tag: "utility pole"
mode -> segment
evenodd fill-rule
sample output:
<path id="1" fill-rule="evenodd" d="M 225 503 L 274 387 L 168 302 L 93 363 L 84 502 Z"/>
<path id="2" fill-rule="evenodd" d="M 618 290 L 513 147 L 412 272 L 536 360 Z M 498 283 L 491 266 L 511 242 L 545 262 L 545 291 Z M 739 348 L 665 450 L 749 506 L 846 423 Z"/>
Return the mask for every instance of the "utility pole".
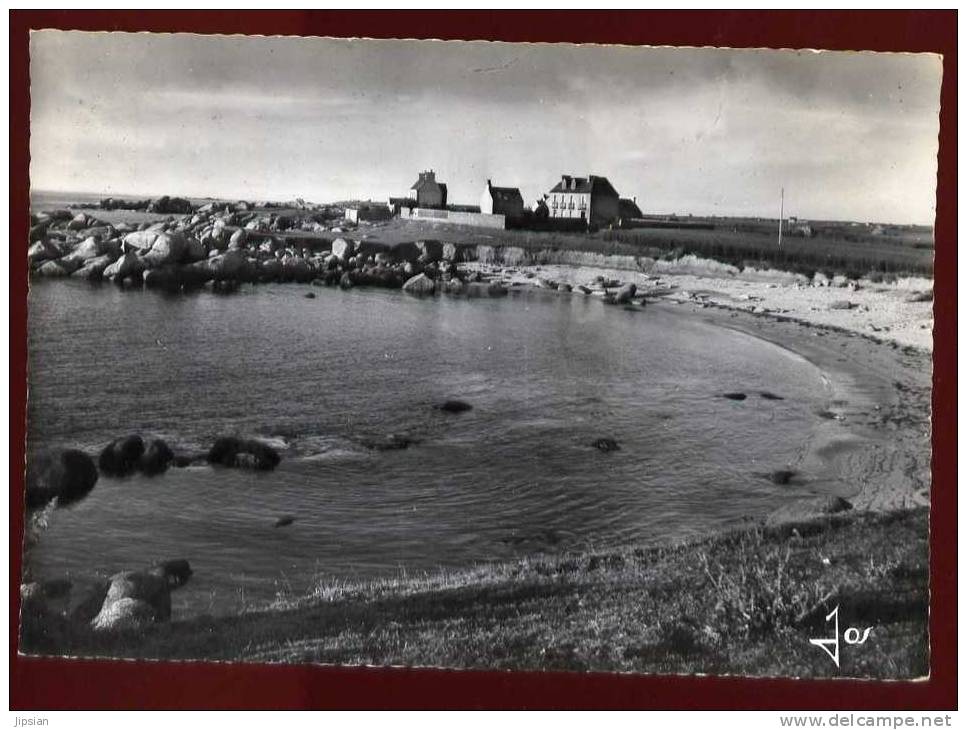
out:
<path id="1" fill-rule="evenodd" d="M 780 209 L 778 231 L 778 248 L 781 249 L 782 237 L 783 226 L 784 208 L 784 187 L 781 187 L 780 198 Z"/>

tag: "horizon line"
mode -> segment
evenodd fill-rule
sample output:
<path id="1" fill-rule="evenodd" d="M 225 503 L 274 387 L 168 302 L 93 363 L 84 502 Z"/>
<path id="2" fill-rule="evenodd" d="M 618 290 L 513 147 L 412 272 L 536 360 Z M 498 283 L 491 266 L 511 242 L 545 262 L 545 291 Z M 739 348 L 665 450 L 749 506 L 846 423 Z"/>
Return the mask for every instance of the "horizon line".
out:
<path id="1" fill-rule="evenodd" d="M 145 199 L 153 199 L 165 196 L 214 201 L 236 202 L 241 201 L 249 202 L 260 201 L 275 203 L 294 202 L 297 198 L 315 205 L 329 205 L 346 201 L 375 202 L 382 200 L 381 198 L 346 197 L 330 201 L 314 201 L 299 195 L 276 198 L 268 196 L 222 196 L 162 193 L 153 193 L 129 191 L 122 193 L 109 193 L 103 192 L 29 187 L 29 194 L 40 193 L 67 195 L 97 196 L 103 198 L 127 197 Z M 913 221 L 906 222 L 814 217 L 798 214 L 793 216 L 785 216 L 783 220 L 794 218 L 799 221 L 833 223 L 854 223 L 862 225 L 901 226 L 914 226 L 925 227 L 935 230 L 935 220 L 928 223 Z M 722 214 L 708 214 L 684 212 L 651 212 L 643 211 L 646 215 L 720 219 L 751 219 L 773 221 L 779 222 L 779 217 L 762 215 Z M 466 205 L 463 203 L 452 203 L 452 205 Z"/>

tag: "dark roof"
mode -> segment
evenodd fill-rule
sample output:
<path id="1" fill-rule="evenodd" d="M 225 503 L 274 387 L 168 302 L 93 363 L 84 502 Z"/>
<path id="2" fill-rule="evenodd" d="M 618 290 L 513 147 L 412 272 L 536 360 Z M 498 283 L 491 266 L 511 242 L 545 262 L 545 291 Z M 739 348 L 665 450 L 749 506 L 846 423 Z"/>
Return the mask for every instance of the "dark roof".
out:
<path id="1" fill-rule="evenodd" d="M 427 179 L 421 175 L 420 179 L 417 180 L 410 189 L 420 192 L 425 191 L 438 191 L 444 194 L 446 193 L 447 188 L 446 184 Z"/>
<path id="2" fill-rule="evenodd" d="M 492 200 L 512 203 L 519 202 L 523 205 L 523 198 L 518 188 L 502 187 L 493 186 L 488 184 L 488 189 L 491 195 Z"/>
<path id="3" fill-rule="evenodd" d="M 554 188 L 551 189 L 550 193 L 587 193 L 613 196 L 617 198 L 618 194 L 606 177 L 591 175 L 586 178 L 569 176 L 564 175 Z"/>
<path id="4" fill-rule="evenodd" d="M 644 215 L 634 200 L 626 198 L 619 198 L 619 214 L 621 218 L 642 218 Z"/>

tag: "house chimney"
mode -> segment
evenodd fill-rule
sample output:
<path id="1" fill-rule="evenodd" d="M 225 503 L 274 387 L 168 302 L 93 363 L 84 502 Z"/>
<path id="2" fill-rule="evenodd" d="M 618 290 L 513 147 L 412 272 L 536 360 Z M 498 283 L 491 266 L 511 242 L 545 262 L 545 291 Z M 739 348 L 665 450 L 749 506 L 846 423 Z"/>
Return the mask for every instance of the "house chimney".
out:
<path id="1" fill-rule="evenodd" d="M 492 186 L 491 179 L 488 178 L 487 181 L 487 186 L 489 190 Z"/>

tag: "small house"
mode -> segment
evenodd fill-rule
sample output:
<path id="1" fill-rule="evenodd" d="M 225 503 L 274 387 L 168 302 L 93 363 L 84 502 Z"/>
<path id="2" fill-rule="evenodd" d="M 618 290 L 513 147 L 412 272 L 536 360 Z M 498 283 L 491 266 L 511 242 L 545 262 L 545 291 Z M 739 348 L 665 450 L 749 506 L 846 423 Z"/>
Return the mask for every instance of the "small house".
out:
<path id="1" fill-rule="evenodd" d="M 489 179 L 481 197 L 480 212 L 487 214 L 500 214 L 512 218 L 520 218 L 523 214 L 524 205 L 522 196 L 518 188 L 498 187 L 492 185 Z"/>
<path id="2" fill-rule="evenodd" d="M 431 170 L 421 172 L 418 179 L 411 188 L 415 193 L 417 207 L 424 208 L 446 208 L 447 202 L 447 188 L 446 184 L 438 182 L 435 177 L 435 172 Z"/>

